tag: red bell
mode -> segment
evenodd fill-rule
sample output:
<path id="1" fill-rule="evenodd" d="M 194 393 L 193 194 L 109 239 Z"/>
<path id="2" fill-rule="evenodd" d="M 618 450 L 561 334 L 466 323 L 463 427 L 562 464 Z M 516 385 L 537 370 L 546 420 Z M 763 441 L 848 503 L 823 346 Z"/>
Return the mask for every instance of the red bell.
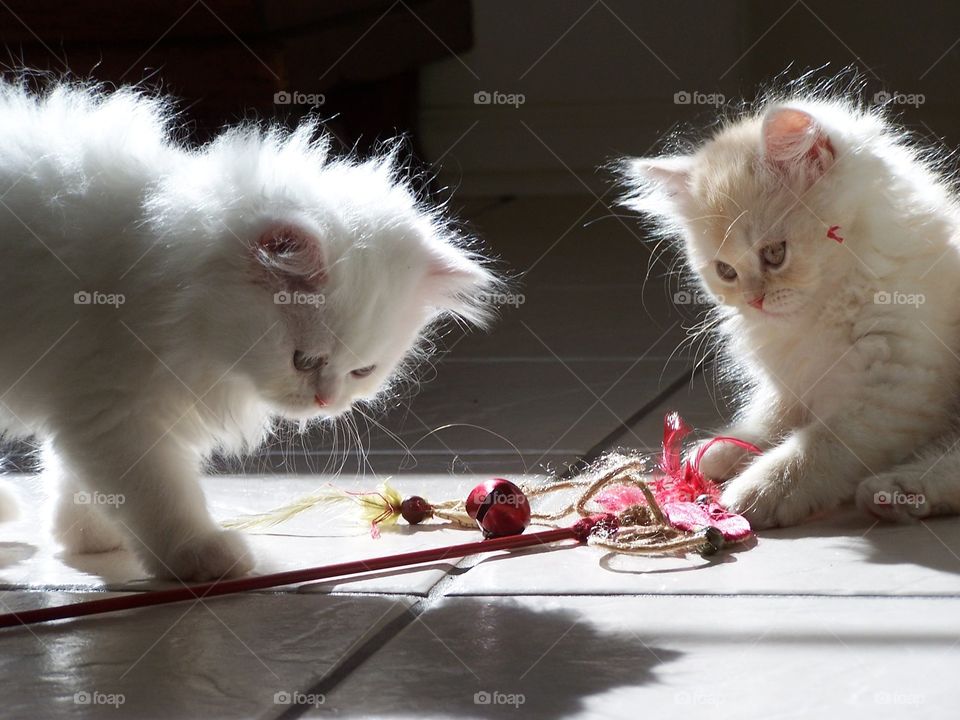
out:
<path id="1" fill-rule="evenodd" d="M 495 478 L 483 482 L 471 491 L 465 503 L 467 514 L 476 521 L 486 538 L 521 534 L 531 522 L 531 511 L 529 503 L 521 488 L 504 478 Z"/>

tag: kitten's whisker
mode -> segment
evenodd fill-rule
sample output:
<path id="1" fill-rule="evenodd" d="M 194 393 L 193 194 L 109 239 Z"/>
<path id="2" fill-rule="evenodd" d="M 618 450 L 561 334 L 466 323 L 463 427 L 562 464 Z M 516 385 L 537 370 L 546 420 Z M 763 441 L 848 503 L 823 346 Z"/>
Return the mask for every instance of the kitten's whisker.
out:
<path id="1" fill-rule="evenodd" d="M 608 214 L 602 215 L 592 219 L 584 223 L 583 228 L 588 227 L 597 222 L 602 220 L 611 219 L 636 220 L 636 216 L 632 214 L 626 214 L 610 213 Z"/>
<path id="2" fill-rule="evenodd" d="M 412 459 L 413 455 L 409 446 L 405 443 L 401 437 L 373 418 L 362 411 L 359 407 L 355 407 L 354 410 L 372 424 L 383 432 L 399 446 L 403 450 L 406 455 Z"/>
<path id="3" fill-rule="evenodd" d="M 351 413 L 345 416 L 347 428 L 352 431 L 351 439 L 355 438 L 357 443 L 357 453 L 360 461 L 359 465 L 359 469 L 362 473 L 362 477 L 366 477 L 368 468 L 372 475 L 377 475 L 369 459 L 369 453 L 362 440 L 354 412 L 357 408 L 351 408 Z"/>
<path id="4" fill-rule="evenodd" d="M 734 227 L 739 220 L 747 214 L 748 210 L 742 210 L 738 216 L 729 224 L 722 239 L 719 247 L 717 251 L 717 256 L 719 254 L 730 235 Z"/>
<path id="5" fill-rule="evenodd" d="M 722 195 L 731 202 L 735 205 L 738 210 L 743 210 L 742 206 L 732 197 L 728 194 L 720 190 L 720 194 Z"/>
<path id="6" fill-rule="evenodd" d="M 689 218 L 689 220 L 694 221 L 709 219 L 724 219 L 727 217 L 722 214 L 706 214 L 708 215 L 703 215 Z"/>
<path id="7" fill-rule="evenodd" d="M 456 427 L 465 427 L 486 432 L 500 439 L 509 445 L 516 453 L 522 464 L 524 474 L 528 473 L 529 469 L 526 464 L 523 454 L 515 444 L 503 435 L 489 428 L 469 423 L 449 423 L 431 430 L 419 438 L 410 448 L 415 448 L 423 441 L 429 437 L 444 430 Z"/>

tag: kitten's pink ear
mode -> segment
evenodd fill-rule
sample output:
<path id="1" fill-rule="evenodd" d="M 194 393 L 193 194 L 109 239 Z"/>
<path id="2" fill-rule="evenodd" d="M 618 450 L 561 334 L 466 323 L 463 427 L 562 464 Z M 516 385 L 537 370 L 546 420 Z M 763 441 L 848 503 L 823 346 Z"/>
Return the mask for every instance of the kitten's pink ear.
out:
<path id="1" fill-rule="evenodd" d="M 689 183 L 694 164 L 693 158 L 689 156 L 674 156 L 655 158 L 634 158 L 628 161 L 627 172 L 630 177 L 644 185 L 653 185 L 667 196 L 672 198 L 687 195 L 690 189 Z"/>
<path id="2" fill-rule="evenodd" d="M 653 158 L 632 158 L 625 161 L 621 171 L 631 191 L 621 201 L 623 205 L 657 220 L 662 224 L 680 231 L 684 218 L 689 215 L 692 196 L 691 180 L 695 164 L 694 158 L 690 156 L 673 156 Z"/>
<path id="3" fill-rule="evenodd" d="M 831 167 L 835 160 L 835 152 L 830 139 L 821 126 L 811 114 L 799 109 L 781 107 L 769 110 L 764 119 L 762 129 L 764 157 L 778 169 L 789 174 L 799 174 L 811 179 L 817 179 Z"/>
<path id="4" fill-rule="evenodd" d="M 326 280 L 326 262 L 320 240 L 301 228 L 284 224 L 269 226 L 258 238 L 255 250 L 256 258 L 262 266 L 292 287 L 308 289 L 320 286 Z"/>
<path id="5" fill-rule="evenodd" d="M 455 248 L 445 248 L 429 262 L 427 273 L 423 281 L 423 289 L 426 305 L 441 313 L 453 313 L 480 327 L 488 325 L 495 312 L 500 291 L 500 282 L 495 275 L 469 256 Z"/>

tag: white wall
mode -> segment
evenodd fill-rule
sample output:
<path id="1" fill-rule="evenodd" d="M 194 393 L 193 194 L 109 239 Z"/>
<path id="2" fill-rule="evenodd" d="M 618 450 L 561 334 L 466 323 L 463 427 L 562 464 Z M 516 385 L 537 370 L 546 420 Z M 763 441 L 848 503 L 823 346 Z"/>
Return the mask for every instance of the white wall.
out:
<path id="1" fill-rule="evenodd" d="M 571 0 L 474 0 L 475 48 L 460 59 L 452 58 L 427 68 L 421 77 L 422 136 L 428 161 L 441 160 L 442 179 L 466 194 L 585 192 L 583 182 L 596 192 L 607 190 L 610 175 L 596 169 L 620 153 L 644 153 L 676 119 L 712 113 L 712 108 L 674 105 L 674 94 L 683 90 L 713 93 L 736 83 L 737 67 L 722 81 L 717 77 L 737 59 L 742 40 L 739 3 L 704 0 L 658 2 Z M 519 107 L 474 105 L 474 93 L 481 90 L 524 94 L 526 103 Z"/>

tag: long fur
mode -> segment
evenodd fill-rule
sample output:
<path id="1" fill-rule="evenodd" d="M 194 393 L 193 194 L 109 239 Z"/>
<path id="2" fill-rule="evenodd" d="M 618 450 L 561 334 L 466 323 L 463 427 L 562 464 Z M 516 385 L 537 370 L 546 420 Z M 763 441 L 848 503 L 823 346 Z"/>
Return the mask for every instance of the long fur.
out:
<path id="1" fill-rule="evenodd" d="M 196 481 L 203 460 L 213 453 L 244 454 L 267 438 L 278 416 L 305 425 L 338 417 L 358 403 L 377 403 L 422 352 L 424 333 L 447 316 L 481 327 L 490 321 L 494 308 L 482 300 L 499 282 L 470 239 L 439 209 L 416 196 L 393 150 L 366 160 L 332 156 L 327 138 L 310 121 L 293 130 L 251 124 L 230 129 L 202 148 L 187 145 L 170 101 L 127 87 L 112 92 L 97 85 L 61 82 L 40 95 L 27 90 L 23 82 L 0 85 L 0 423 L 10 436 L 36 435 L 45 441 L 46 474 L 60 487 L 55 531 L 70 551 L 96 551 L 129 544 L 154 573 L 192 579 L 244 572 L 252 564 L 240 537 L 220 532 L 210 517 Z M 294 352 L 315 360 L 316 369 L 296 369 Z"/>
<path id="2" fill-rule="evenodd" d="M 627 159 L 620 167 L 630 187 L 625 203 L 651 220 L 659 238 L 678 238 L 687 269 L 700 289 L 715 301 L 709 326 L 720 350 L 725 377 L 739 388 L 739 414 L 725 432 L 757 443 L 767 450 L 752 462 L 735 448 L 717 446 L 702 459 L 706 471 L 729 482 L 723 499 L 733 508 L 748 514 L 757 526 L 789 525 L 853 499 L 879 518 L 907 519 L 960 510 L 959 454 L 952 443 L 960 376 L 960 305 L 955 290 L 960 271 L 957 193 L 942 154 L 924 148 L 879 108 L 846 95 L 851 83 L 842 81 L 766 93 L 761 100 L 723 118 L 706 140 L 668 157 Z M 765 249 L 786 241 L 787 260 L 772 268 L 761 261 Z M 737 269 L 735 281 L 719 277 L 718 260 Z M 760 298 L 762 310 L 749 305 Z"/>

